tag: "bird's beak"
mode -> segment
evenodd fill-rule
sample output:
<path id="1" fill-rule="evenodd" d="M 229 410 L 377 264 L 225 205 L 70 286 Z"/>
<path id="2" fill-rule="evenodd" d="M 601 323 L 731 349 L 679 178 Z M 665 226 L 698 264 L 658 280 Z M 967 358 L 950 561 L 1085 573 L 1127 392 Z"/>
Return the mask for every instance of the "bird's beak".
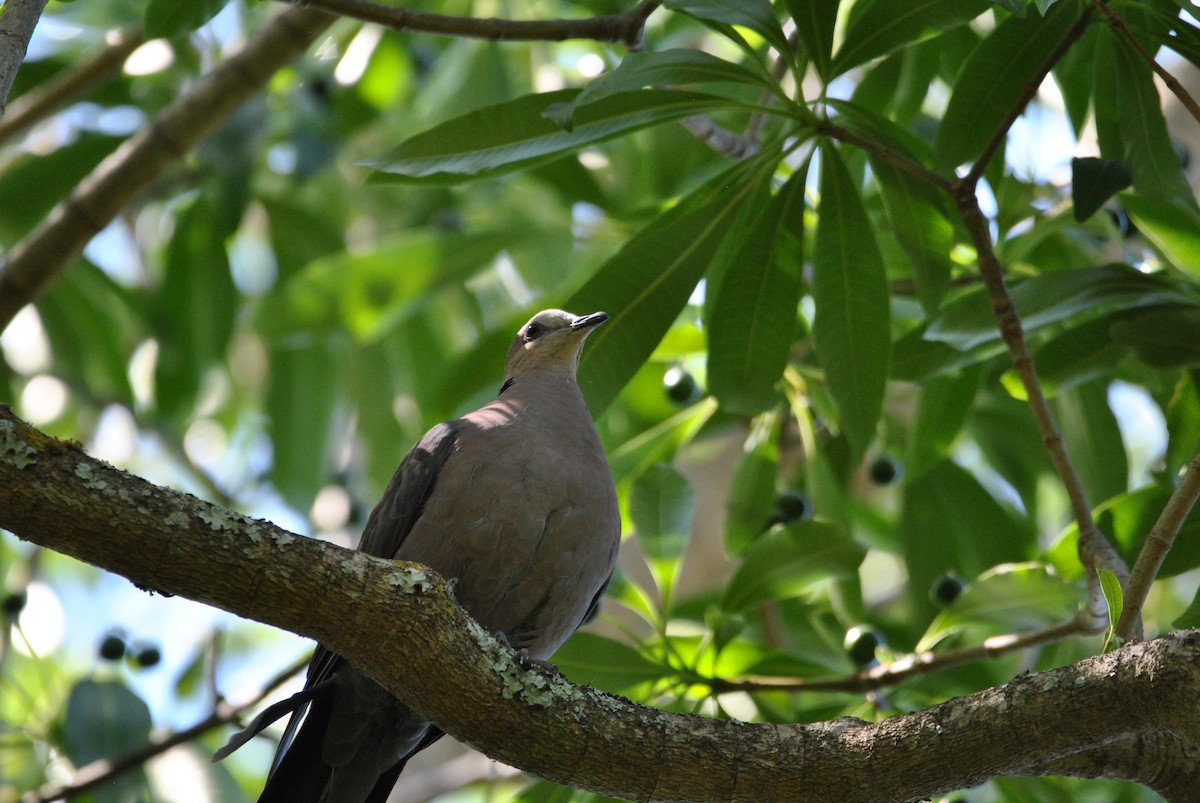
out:
<path id="1" fill-rule="evenodd" d="M 571 325 L 571 330 L 578 330 L 590 328 L 597 326 L 610 319 L 608 313 L 601 311 L 576 318 Z"/>

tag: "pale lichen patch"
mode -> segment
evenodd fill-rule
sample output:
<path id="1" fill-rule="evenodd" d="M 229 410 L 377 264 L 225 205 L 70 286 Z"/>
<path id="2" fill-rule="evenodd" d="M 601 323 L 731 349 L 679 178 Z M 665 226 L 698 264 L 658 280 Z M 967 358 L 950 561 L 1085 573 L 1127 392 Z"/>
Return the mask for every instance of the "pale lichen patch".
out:
<path id="1" fill-rule="evenodd" d="M 175 510 L 166 517 L 164 521 L 168 526 L 175 528 L 186 528 L 189 524 L 190 520 L 187 514 L 180 510 Z"/>
<path id="2" fill-rule="evenodd" d="M 108 483 L 97 476 L 90 464 L 81 462 L 76 467 L 74 474 L 78 477 L 83 480 L 83 487 L 89 490 L 103 490 L 108 487 Z"/>
<path id="3" fill-rule="evenodd" d="M 24 468 L 37 462 L 34 458 L 36 451 L 17 434 L 15 426 L 10 421 L 0 421 L 0 458 L 20 469 Z"/>

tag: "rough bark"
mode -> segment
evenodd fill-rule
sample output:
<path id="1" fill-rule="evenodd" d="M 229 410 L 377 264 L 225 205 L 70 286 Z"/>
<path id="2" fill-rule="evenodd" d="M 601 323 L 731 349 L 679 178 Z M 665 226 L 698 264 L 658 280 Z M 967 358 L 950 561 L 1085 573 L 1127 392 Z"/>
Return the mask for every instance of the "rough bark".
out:
<path id="1" fill-rule="evenodd" d="M 1179 801 L 1200 786 L 1200 722 L 1194 706 L 1200 694 L 1200 631 L 1181 632 L 1034 675 L 921 711 L 871 724 L 851 719 L 801 726 L 747 723 L 665 713 L 579 686 L 537 668 L 527 671 L 457 606 L 443 581 L 418 565 L 379 560 L 304 537 L 133 477 L 87 456 L 78 446 L 47 437 L 0 407 L 0 525 L 28 540 L 127 577 L 142 588 L 181 595 L 320 640 L 454 735 L 489 755 L 558 782 L 628 799 L 696 801 L 715 800 L 917 800 L 1003 775 L 1051 773 L 1138 780 Z"/>

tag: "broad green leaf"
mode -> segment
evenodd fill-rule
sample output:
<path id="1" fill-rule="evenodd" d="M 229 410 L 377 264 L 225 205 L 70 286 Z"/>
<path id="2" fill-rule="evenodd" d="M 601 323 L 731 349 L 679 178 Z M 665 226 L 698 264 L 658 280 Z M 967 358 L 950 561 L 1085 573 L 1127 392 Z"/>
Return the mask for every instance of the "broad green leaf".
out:
<path id="1" fill-rule="evenodd" d="M 338 251 L 314 261 L 264 298 L 257 317 L 259 329 L 270 338 L 301 332 L 348 330 L 359 342 L 372 342 L 399 325 L 431 300 L 437 291 L 448 286 L 459 286 L 467 279 L 490 265 L 499 253 L 520 243 L 529 233 L 511 229 L 458 234 L 430 228 L 409 231 L 386 240 L 374 250 L 363 253 Z"/>
<path id="2" fill-rule="evenodd" d="M 1198 589 L 1191 603 L 1183 613 L 1170 624 L 1173 629 L 1179 629 L 1200 628 L 1200 589 Z"/>
<path id="3" fill-rule="evenodd" d="M 116 283 L 97 267 L 85 260 L 79 260 L 35 302 L 52 350 L 55 370 L 62 378 L 85 388 L 97 398 L 133 406 L 133 393 L 129 381 L 128 362 L 133 348 L 145 335 L 145 322 L 140 319 L 138 302 L 131 292 Z"/>
<path id="4" fill-rule="evenodd" d="M 1159 482 L 1109 500 L 1095 508 L 1094 517 L 1100 530 L 1108 536 L 1129 565 L 1133 565 L 1149 532 L 1161 514 L 1173 490 L 1171 485 Z M 1158 578 L 1167 579 L 1200 567 L 1200 518 L 1194 510 L 1185 520 L 1158 573 Z M 1065 578 L 1075 579 L 1081 576 L 1082 570 L 1075 552 L 1078 530 L 1074 524 L 1065 529 L 1047 553 L 1047 557 Z"/>
<path id="5" fill-rule="evenodd" d="M 996 566 L 968 584 L 959 597 L 935 618 L 916 647 L 916 653 L 928 650 L 947 637 L 968 628 L 980 628 L 986 635 L 1019 632 L 1065 621 L 1074 615 L 1080 602 L 1080 593 L 1074 585 L 1063 581 L 1040 563 L 1023 563 Z"/>
<path id="6" fill-rule="evenodd" d="M 971 410 L 980 383 L 981 369 L 975 367 L 931 379 L 921 388 L 914 417 L 909 431 L 905 463 L 906 475 L 911 481 L 920 477 L 936 463 L 949 457 L 951 449 Z"/>
<path id="7" fill-rule="evenodd" d="M 806 595 L 817 585 L 825 581 L 847 577 L 855 573 L 865 554 L 864 550 L 842 531 L 831 524 L 815 521 L 797 521 L 784 528 L 770 532 L 746 549 L 740 566 L 727 587 L 722 605 L 727 611 L 742 611 L 765 602 Z"/>
<path id="8" fill-rule="evenodd" d="M 593 415 L 599 416 L 652 352 L 686 303 L 711 261 L 739 208 L 774 168 L 774 158 L 760 157 L 742 162 L 703 185 L 632 237 L 598 272 L 563 305 L 568 309 L 606 310 L 612 318 L 590 336 L 579 367 L 580 384 Z"/>
<path id="9" fill-rule="evenodd" d="M 891 228 L 909 260 L 918 298 L 928 315 L 937 311 L 949 287 L 951 270 L 950 254 L 954 241 L 954 228 L 942 213 L 937 199 L 931 197 L 931 187 L 908 173 L 881 159 L 872 157 L 871 166 L 879 184 L 886 214 Z"/>
<path id="10" fill-rule="evenodd" d="M 340 394 L 342 361 L 339 355 L 340 348 L 324 339 L 300 336 L 275 343 L 269 351 L 270 367 L 267 390 L 266 409 L 274 449 L 271 480 L 288 503 L 297 511 L 307 511 L 321 486 L 325 483 L 332 469 L 331 462 L 335 437 L 335 411 Z"/>
<path id="11" fill-rule="evenodd" d="M 1178 199 L 1170 201 L 1154 200 L 1131 193 L 1121 193 L 1120 199 L 1130 217 L 1138 228 L 1174 267 L 1193 275 L 1200 275 L 1200 213 L 1187 201 Z"/>
<path id="12" fill-rule="evenodd" d="M 1100 568 L 1096 570 L 1099 577 L 1101 588 L 1107 604 L 1109 625 L 1103 651 L 1107 652 L 1120 645 L 1113 641 L 1119 641 L 1115 636 L 1115 629 L 1123 612 L 1123 593 L 1119 579 L 1111 570 Z"/>
<path id="13" fill-rule="evenodd" d="M 170 38 L 184 36 L 210 20 L 226 5 L 226 0 L 149 0 L 145 7 L 143 24 L 145 39 L 150 39 L 163 37 Z"/>
<path id="14" fill-rule="evenodd" d="M 759 219 L 750 227 L 743 244 L 722 277 L 710 308 L 708 319 L 708 384 L 710 392 L 717 397 L 724 411 L 752 417 L 780 401 L 777 389 L 793 343 L 802 278 L 806 164 L 780 189 Z"/>
<path id="15" fill-rule="evenodd" d="M 839 0 L 787 0 L 786 4 L 796 25 L 796 29 L 814 67 L 822 80 L 828 82 L 830 75 L 832 47 L 839 4 Z"/>
<path id="16" fill-rule="evenodd" d="M 774 7 L 768 0 L 665 0 L 663 5 L 672 10 L 681 12 L 702 20 L 747 28 L 761 35 L 778 53 L 790 55 L 791 49 L 775 15 Z"/>
<path id="17" fill-rule="evenodd" d="M 66 714 L 62 724 L 64 752 L 74 766 L 81 767 L 94 761 L 116 759 L 149 744 L 152 723 L 149 707 L 122 682 L 81 680 L 72 687 L 66 703 Z M 135 772 L 119 776 L 92 793 L 97 803 L 114 803 L 141 798 L 145 778 L 140 767 Z"/>
<path id="18" fill-rule="evenodd" d="M 1112 330 L 1125 316 L 1119 313 L 1070 327 L 1036 349 L 1034 355 L 1039 377 L 1046 395 L 1053 397 L 1061 390 L 1098 378 L 1110 376 L 1114 368 L 1129 352 L 1129 347 L 1122 339 L 1113 336 Z M 1130 314 L 1135 319 L 1139 317 L 1136 311 Z"/>
<path id="19" fill-rule="evenodd" d="M 1086 158 L 1073 158 L 1071 162 L 1072 174 L 1072 196 L 1074 208 L 1074 216 L 1077 221 L 1084 221 L 1101 208 L 1107 200 L 1120 191 L 1130 186 L 1132 179 L 1128 166 L 1122 161 L 1090 157 Z"/>
<path id="20" fill-rule="evenodd" d="M 579 93 L 574 89 L 525 96 L 468 113 L 430 129 L 361 164 L 399 180 L 449 184 L 486 178 L 539 165 L 588 145 L 666 121 L 738 106 L 736 102 L 724 98 L 687 91 L 652 89 L 614 94 L 579 109 L 573 115 L 573 127 L 568 131 L 544 115 L 555 104 L 570 104 Z"/>
<path id="21" fill-rule="evenodd" d="M 988 9 L 991 4 L 986 0 L 861 0 L 854 5 L 848 18 L 842 44 L 833 58 L 831 75 L 840 75 L 854 67 L 905 46 L 931 37 L 940 32 L 968 23 Z"/>
<path id="22" fill-rule="evenodd" d="M 938 128 L 934 146 L 935 164 L 939 169 L 950 170 L 965 162 L 975 160 L 1010 112 L 1024 87 L 1036 74 L 1078 15 L 1075 4 L 1063 3 L 1052 9 L 1045 18 L 1039 15 L 1015 16 L 1002 21 L 970 55 L 955 80 L 954 90 Z"/>
<path id="23" fill-rule="evenodd" d="M 1131 349 L 1145 363 L 1155 368 L 1166 369 L 1190 368 L 1200 365 L 1200 306 L 1193 305 L 1185 308 L 1162 307 L 1149 309 L 1140 314 L 1124 316 L 1111 325 L 1110 332 L 1114 340 Z"/>
<path id="24" fill-rule="evenodd" d="M 1115 264 L 1082 269 L 1041 274 L 1013 284 L 1010 293 L 1027 333 L 1048 325 L 1064 321 L 1078 315 L 1096 316 L 1101 312 L 1162 304 L 1194 304 L 1192 298 L 1160 277 L 1143 273 L 1125 265 Z M 944 306 L 942 311 L 927 327 L 924 337 L 966 351 L 1000 338 L 986 289 L 979 288 Z"/>
<path id="25" fill-rule="evenodd" d="M 767 528 L 776 497 L 776 482 L 779 470 L 778 459 L 778 448 L 773 436 L 774 428 L 759 426 L 754 432 L 738 462 L 730 481 L 725 513 L 724 532 L 726 552 L 733 555 L 739 554 Z"/>
<path id="26" fill-rule="evenodd" d="M 709 421 L 717 409 L 715 400 L 708 397 L 639 433 L 608 453 L 608 461 L 615 479 L 618 483 L 626 476 L 645 470 L 651 463 L 668 459 L 679 445 L 688 441 Z"/>
<path id="27" fill-rule="evenodd" d="M 953 572 L 965 577 L 974 576 L 997 564 L 1032 558 L 1035 541 L 1033 526 L 998 501 L 966 470 L 951 461 L 940 461 L 919 477 L 906 482 L 903 489 L 903 508 L 899 528 L 904 560 L 909 572 L 907 596 L 914 609 L 922 614 L 933 614 L 934 608 L 928 593 L 933 582 L 944 573 Z"/>
<path id="28" fill-rule="evenodd" d="M 155 393 L 159 410 L 170 417 L 179 418 L 188 414 L 194 405 L 201 381 L 210 367 L 223 358 L 233 330 L 239 295 L 233 280 L 227 253 L 217 220 L 217 212 L 203 195 L 197 195 L 180 208 L 175 215 L 175 229 L 165 255 L 165 276 L 156 298 L 157 319 L 154 323 L 159 346 L 159 354 L 155 366 Z"/>
<path id="29" fill-rule="evenodd" d="M 1128 466 L 1125 447 L 1117 421 L 1107 401 L 1107 382 L 1104 380 L 1061 390 L 1051 402 L 1060 431 L 1090 501 L 1095 504 L 1124 493 L 1128 486 Z"/>
<path id="30" fill-rule="evenodd" d="M 819 216 L 814 237 L 812 290 L 816 311 L 813 327 L 814 345 L 838 412 L 838 422 L 851 447 L 851 463 L 860 459 L 873 439 L 882 404 L 888 369 L 890 342 L 890 319 L 887 283 L 882 260 L 859 193 L 836 149 L 829 144 L 821 149 Z"/>
<path id="31" fill-rule="evenodd" d="M 1181 198 L 1194 203 L 1178 157 L 1170 139 L 1160 105 L 1161 99 L 1148 66 L 1117 33 L 1106 27 L 1097 42 L 1097 60 L 1095 114 L 1102 156 L 1122 159 L 1128 164 L 1136 193 L 1150 200 L 1165 202 Z M 1100 72 L 1101 64 L 1111 65 L 1111 72 Z M 1112 152 L 1119 145 L 1121 152 Z"/>
<path id="32" fill-rule="evenodd" d="M 1196 386 L 1197 377 L 1189 371 L 1179 378 L 1169 401 L 1164 407 L 1168 432 L 1165 473 L 1169 475 L 1178 471 L 1189 462 L 1200 450 L 1200 390 Z"/>
<path id="33" fill-rule="evenodd" d="M 691 529 L 696 500 L 695 493 L 686 479 L 667 463 L 659 463 L 651 467 L 633 482 L 629 497 L 629 513 L 639 539 L 647 556 L 654 560 L 675 561 L 681 555 Z"/>
<path id="34" fill-rule="evenodd" d="M 580 632 L 571 637 L 551 658 L 564 675 L 576 683 L 592 686 L 606 692 L 616 694 L 625 692 L 643 683 L 650 682 L 675 674 L 674 670 L 649 660 L 639 651 L 628 645 L 600 635 L 587 632 Z"/>
<path id="35" fill-rule="evenodd" d="M 552 105 L 545 111 L 545 115 L 566 129 L 572 128 L 577 109 L 616 94 L 639 90 L 645 87 L 711 83 L 731 83 L 748 85 L 774 92 L 780 92 L 777 84 L 769 76 L 698 50 L 677 48 L 660 51 L 641 51 L 628 53 L 617 68 L 590 81 L 570 103 Z"/>
<path id="36" fill-rule="evenodd" d="M 6 250 L 15 244 L 32 228 L 46 218 L 52 209 L 87 175 L 125 139 L 120 137 L 104 136 L 91 133 L 81 133 L 72 143 L 46 154 L 14 154 L 0 175 L 0 198 L 10 199 L 7 203 L 0 204 L 0 248 Z"/>

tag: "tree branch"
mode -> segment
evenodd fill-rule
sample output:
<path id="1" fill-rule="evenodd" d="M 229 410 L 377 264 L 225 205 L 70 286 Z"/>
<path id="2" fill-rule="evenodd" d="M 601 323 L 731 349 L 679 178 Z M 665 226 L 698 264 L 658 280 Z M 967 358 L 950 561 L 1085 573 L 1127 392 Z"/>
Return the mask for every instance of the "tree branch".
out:
<path id="1" fill-rule="evenodd" d="M 455 16 L 417 11 L 363 0 L 283 0 L 296 5 L 322 9 L 331 13 L 381 25 L 395 30 L 467 38 L 479 38 L 494 41 L 561 41 L 571 39 L 588 39 L 605 42 L 619 42 L 631 48 L 639 47 L 645 21 L 658 6 L 658 2 L 642 2 L 626 13 L 577 19 L 519 20 Z"/>
<path id="2" fill-rule="evenodd" d="M 528 670 L 455 604 L 445 583 L 420 565 L 379 559 L 293 534 L 179 493 L 161 489 L 88 457 L 76 445 L 47 437 L 0 407 L 0 523 L 21 537 L 126 576 L 143 587 L 178 594 L 320 640 L 451 733 L 495 757 L 549 779 L 613 796 L 642 800 L 917 800 L 1072 756 L 1083 750 L 1129 738 L 1167 736 L 1190 749 L 1177 754 L 1170 774 L 1175 790 L 1200 785 L 1200 768 L 1187 758 L 1200 742 L 1200 722 L 1192 714 L 1200 688 L 1200 632 L 1190 631 L 1121 649 L 917 712 L 872 724 L 849 718 L 807 726 L 744 723 L 661 712 L 579 686 L 538 668 Z"/>
<path id="3" fill-rule="evenodd" d="M 1137 624 L 1140 620 L 1142 607 L 1154 580 L 1182 525 L 1191 511 L 1200 494 L 1200 455 L 1196 455 L 1191 461 L 1182 479 L 1165 506 L 1159 518 L 1148 534 L 1130 576 L 1129 582 L 1124 586 L 1122 613 L 1115 632 L 1117 636 L 1125 640 L 1135 636 Z"/>
<path id="4" fill-rule="evenodd" d="M 120 30 L 103 50 L 87 61 L 57 76 L 47 84 L 32 89 L 18 98 L 0 122 L 0 143 L 7 141 L 65 105 L 75 98 L 83 96 L 109 79 L 131 53 L 144 42 L 141 30 Z"/>
<path id="5" fill-rule="evenodd" d="M 0 74 L 0 119 L 5 116 L 8 97 L 17 72 L 25 57 L 29 41 L 48 0 L 8 0 L 0 11 Z"/>
<path id="6" fill-rule="evenodd" d="M 80 252 L 89 240 L 107 225 L 133 197 L 200 142 L 247 99 L 262 89 L 273 74 L 301 54 L 336 18 L 321 11 L 293 7 L 277 15 L 244 44 L 243 48 L 202 77 L 198 82 L 101 163 L 47 218 L 11 251 L 5 264 L 0 265 L 0 332 L 5 328 L 22 306 L 36 299 Z"/>

